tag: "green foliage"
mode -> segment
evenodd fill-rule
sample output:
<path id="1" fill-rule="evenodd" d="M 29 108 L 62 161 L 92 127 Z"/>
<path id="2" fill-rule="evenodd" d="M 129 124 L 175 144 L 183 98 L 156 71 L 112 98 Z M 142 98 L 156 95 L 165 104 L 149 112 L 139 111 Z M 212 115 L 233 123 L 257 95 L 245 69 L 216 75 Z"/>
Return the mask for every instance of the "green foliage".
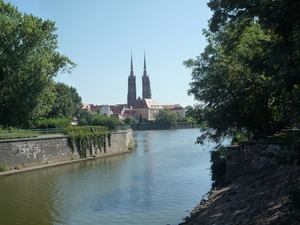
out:
<path id="1" fill-rule="evenodd" d="M 55 91 L 56 97 L 51 110 L 48 114 L 48 118 L 61 118 L 65 117 L 68 118 L 72 118 L 73 116 L 77 116 L 76 113 L 78 113 L 82 105 L 81 102 L 81 98 L 76 91 L 76 89 L 65 84 L 61 83 L 56 83 L 55 86 Z"/>
<path id="2" fill-rule="evenodd" d="M 90 111 L 84 110 L 80 110 L 78 113 L 78 125 L 82 126 L 91 125 L 93 115 Z"/>
<path id="3" fill-rule="evenodd" d="M 170 109 L 166 108 L 162 109 L 164 110 L 159 110 L 158 112 L 154 114 L 155 121 L 158 125 L 159 124 L 167 125 L 171 127 L 176 127 L 177 123 L 177 118 L 178 118 L 177 114 L 170 111 Z"/>
<path id="4" fill-rule="evenodd" d="M 193 120 L 197 123 L 195 124 L 200 124 L 204 121 L 204 117 L 207 110 L 204 106 L 205 105 L 200 104 L 196 104 L 193 106 L 188 105 L 190 106 L 185 107 L 185 116 L 188 118 L 193 118 Z"/>
<path id="5" fill-rule="evenodd" d="M 248 137 L 245 132 L 244 132 L 240 130 L 241 131 L 237 131 L 233 138 L 231 142 L 231 145 L 238 145 L 240 141 L 248 141 Z"/>
<path id="6" fill-rule="evenodd" d="M 185 116 L 188 117 L 193 117 L 194 115 L 194 110 L 192 106 L 189 105 L 185 107 Z"/>
<path id="7" fill-rule="evenodd" d="M 203 53 L 195 60 L 190 59 L 184 62 L 187 67 L 193 68 L 191 88 L 188 94 L 193 94 L 197 100 L 205 103 L 210 110 L 206 117 L 210 129 L 204 130 L 204 136 L 198 138 L 202 143 L 205 137 L 216 142 L 225 137 L 233 137 L 238 130 L 245 129 L 252 132 L 254 136 L 265 136 L 273 134 L 284 126 L 298 124 L 300 119 L 300 109 L 299 105 L 300 97 L 300 53 L 299 49 L 300 43 L 300 28 L 299 24 L 300 6 L 300 1 L 265 0 L 261 1 L 233 0 L 210 0 L 208 5 L 213 14 L 209 22 L 209 31 L 203 31 L 207 38 L 208 44 Z M 295 155 L 299 140 L 295 139 L 295 144 L 291 145 L 294 149 Z"/>
<path id="8" fill-rule="evenodd" d="M 203 131 L 203 135 L 199 139 L 200 143 L 207 139 L 217 142 L 226 137 L 232 138 L 239 131 L 243 129 L 264 136 L 272 134 L 276 131 L 283 120 L 282 113 L 282 105 L 278 97 L 278 90 L 271 76 L 272 66 L 265 64 L 265 60 L 269 57 L 266 50 L 271 41 L 272 35 L 265 33 L 258 23 L 254 22 L 240 32 L 240 28 L 244 24 L 226 24 L 223 29 L 215 33 L 204 31 L 207 38 L 208 44 L 203 53 L 195 60 L 191 59 L 183 63 L 188 67 L 192 68 L 192 80 L 188 93 L 198 100 L 206 105 L 205 119 L 207 120 L 209 128 Z"/>
<path id="9" fill-rule="evenodd" d="M 10 170 L 10 168 L 5 165 L 0 164 L 0 172 L 5 172 Z"/>
<path id="10" fill-rule="evenodd" d="M 130 125 L 134 122 L 133 121 L 130 117 L 126 117 L 124 120 L 124 123 L 128 125 Z"/>
<path id="11" fill-rule="evenodd" d="M 212 163 L 211 166 L 212 180 L 215 181 L 214 185 L 217 185 L 223 182 L 224 182 L 226 171 L 226 162 L 227 148 L 221 145 L 217 145 L 210 153 L 211 153 L 211 157 L 210 162 Z"/>
<path id="12" fill-rule="evenodd" d="M 97 114 L 92 117 L 92 121 L 91 122 L 93 126 L 103 126 L 107 127 L 108 130 L 112 131 L 117 130 L 117 128 L 120 124 L 119 120 L 114 117 L 109 117 L 98 114 Z"/>
<path id="13" fill-rule="evenodd" d="M 64 128 L 69 127 L 72 121 L 70 118 L 48 118 L 50 119 L 45 119 L 39 120 L 37 128 L 41 129 L 52 128 Z"/>
<path id="14" fill-rule="evenodd" d="M 7 126 L 13 126 L 27 128 L 35 126 L 39 118 L 44 116 L 50 109 L 53 103 L 53 78 L 60 72 L 70 72 L 76 65 L 69 59 L 65 56 L 59 54 L 55 23 L 49 20 L 44 21 L 40 18 L 30 15 L 21 13 L 9 3 L 7 4 L 0 0 L 0 32 L 1 36 L 0 49 L 0 120 L 0 124 Z"/>
<path id="15" fill-rule="evenodd" d="M 79 113 L 80 114 L 82 106 L 83 106 L 82 101 L 81 95 L 80 97 L 79 95 L 76 88 L 71 86 L 70 85 L 69 90 L 71 94 L 71 97 L 73 105 L 73 106 L 75 109 L 75 111 L 72 116 L 78 117 Z"/>
<path id="16" fill-rule="evenodd" d="M 100 148 L 100 151 L 104 150 L 105 153 L 106 151 L 106 138 L 108 139 L 108 143 L 110 147 L 110 141 L 111 133 L 107 131 L 107 127 L 95 126 L 70 126 L 66 128 L 65 128 L 63 132 L 64 134 L 68 135 L 72 149 L 75 150 L 75 147 L 77 147 L 80 156 L 84 158 L 88 157 L 87 156 L 87 150 L 91 151 L 93 146 L 96 146 Z"/>

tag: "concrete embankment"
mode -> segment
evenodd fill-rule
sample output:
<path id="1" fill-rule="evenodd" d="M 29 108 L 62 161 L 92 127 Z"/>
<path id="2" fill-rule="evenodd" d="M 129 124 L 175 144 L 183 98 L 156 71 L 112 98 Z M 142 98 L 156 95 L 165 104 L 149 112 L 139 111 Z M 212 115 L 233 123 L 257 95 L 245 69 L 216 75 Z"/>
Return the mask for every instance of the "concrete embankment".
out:
<path id="1" fill-rule="evenodd" d="M 81 158 L 77 150 L 72 150 L 67 136 L 61 135 L 55 135 L 32 138 L 9 140 L 0 140 L 0 165 L 4 166 L 13 170 L 5 172 L 0 172 L 0 175 L 6 175 L 18 172 L 23 172 L 35 169 L 75 162 L 82 160 L 87 160 L 99 157 L 103 157 L 130 152 L 128 149 L 128 144 L 133 141 L 133 134 L 131 129 L 124 131 L 112 132 L 111 139 L 111 145 L 106 145 L 106 151 L 95 146 L 87 151 L 87 158 Z"/>
<path id="2" fill-rule="evenodd" d="M 186 222 L 181 223 L 181 225 L 198 225 L 203 224 L 207 225 L 214 224 L 245 224 L 250 225 L 273 224 L 300 224 L 295 219 L 290 207 L 292 206 L 291 198 L 288 197 L 292 190 L 300 190 L 300 166 L 272 166 L 274 167 L 257 172 L 254 174 L 242 176 L 237 179 L 230 184 L 219 189 L 211 190 L 208 194 L 195 208 L 191 213 L 190 217 L 186 218 Z M 293 212 L 299 213 L 299 209 Z"/>

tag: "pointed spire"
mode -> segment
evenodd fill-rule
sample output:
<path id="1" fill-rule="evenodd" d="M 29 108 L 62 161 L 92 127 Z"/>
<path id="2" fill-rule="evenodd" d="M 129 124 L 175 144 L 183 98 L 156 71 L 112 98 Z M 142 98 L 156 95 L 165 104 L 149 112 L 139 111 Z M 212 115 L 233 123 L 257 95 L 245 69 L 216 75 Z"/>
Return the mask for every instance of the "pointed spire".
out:
<path id="1" fill-rule="evenodd" d="M 146 60 L 145 51 L 144 49 L 144 67 L 143 76 L 147 76 L 146 64 Z"/>
<path id="2" fill-rule="evenodd" d="M 130 76 L 134 76 L 133 66 L 132 53 L 131 51 L 131 63 Z"/>

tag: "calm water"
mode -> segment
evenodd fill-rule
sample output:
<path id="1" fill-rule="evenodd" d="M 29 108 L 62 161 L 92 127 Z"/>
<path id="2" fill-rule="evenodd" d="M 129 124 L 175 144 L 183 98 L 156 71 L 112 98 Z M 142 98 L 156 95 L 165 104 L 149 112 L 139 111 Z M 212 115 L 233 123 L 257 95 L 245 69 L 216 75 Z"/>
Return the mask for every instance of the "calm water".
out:
<path id="1" fill-rule="evenodd" d="M 131 153 L 102 159 L 98 159 L 35 171 L 27 173 L 4 177 L 0 177 L 0 225 L 37 224 L 66 224 L 70 225 L 93 224 L 123 225 L 130 224 L 156 224 L 161 225 L 182 223 L 181 218 L 188 215 L 187 210 L 191 210 L 199 202 L 201 198 L 211 187 L 209 153 L 212 146 L 208 144 L 203 146 L 193 144 L 199 134 L 199 129 L 183 129 L 185 130 L 161 131 L 134 131 L 134 138 L 137 143 L 137 148 Z"/>

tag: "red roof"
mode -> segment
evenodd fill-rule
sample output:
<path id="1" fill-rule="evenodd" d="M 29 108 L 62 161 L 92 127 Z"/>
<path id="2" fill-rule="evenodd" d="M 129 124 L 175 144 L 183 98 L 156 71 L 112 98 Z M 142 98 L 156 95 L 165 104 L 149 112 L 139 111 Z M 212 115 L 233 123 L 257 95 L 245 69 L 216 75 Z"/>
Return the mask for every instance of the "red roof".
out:
<path id="1" fill-rule="evenodd" d="M 160 105 L 164 108 L 167 108 L 171 110 L 181 110 L 185 109 L 181 106 L 179 105 L 181 104 L 176 104 L 172 105 Z"/>
<path id="2" fill-rule="evenodd" d="M 99 112 L 102 107 L 102 105 L 95 105 L 91 104 L 90 107 L 90 111 L 95 114 L 98 113 L 98 110 Z"/>
<path id="3" fill-rule="evenodd" d="M 109 106 L 111 110 L 112 110 L 114 114 L 117 113 L 118 114 L 122 114 L 122 110 L 126 107 L 126 104 L 121 104 L 117 105 L 113 105 Z"/>

